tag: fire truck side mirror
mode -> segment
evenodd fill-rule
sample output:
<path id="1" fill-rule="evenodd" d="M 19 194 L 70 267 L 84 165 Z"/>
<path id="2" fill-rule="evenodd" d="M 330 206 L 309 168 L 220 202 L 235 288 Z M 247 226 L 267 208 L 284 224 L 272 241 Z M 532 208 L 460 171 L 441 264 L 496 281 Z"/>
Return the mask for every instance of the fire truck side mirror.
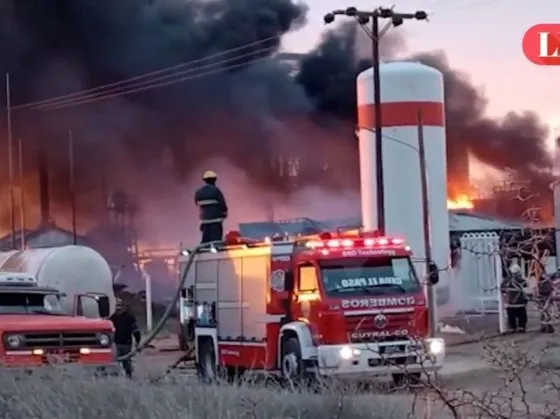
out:
<path id="1" fill-rule="evenodd" d="M 437 265 L 434 261 L 430 261 L 428 264 L 428 281 L 430 285 L 436 285 L 439 281 L 439 269 Z"/>
<path id="2" fill-rule="evenodd" d="M 293 290 L 294 284 L 293 273 L 290 271 L 286 272 L 285 273 L 285 281 L 284 285 L 285 291 L 292 292 Z"/>
<path id="3" fill-rule="evenodd" d="M 283 308 L 286 312 L 289 312 L 294 290 L 294 280 L 293 273 L 290 271 L 285 272 L 284 290 L 288 292 L 288 297 L 283 299 L 282 299 L 281 303 Z"/>

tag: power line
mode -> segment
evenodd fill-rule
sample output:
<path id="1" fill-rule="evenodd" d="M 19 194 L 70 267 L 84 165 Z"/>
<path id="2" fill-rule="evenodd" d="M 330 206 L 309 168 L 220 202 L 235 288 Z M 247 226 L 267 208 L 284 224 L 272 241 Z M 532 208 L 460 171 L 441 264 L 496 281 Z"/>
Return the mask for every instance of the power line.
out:
<path id="1" fill-rule="evenodd" d="M 126 79 L 102 85 L 92 88 L 68 94 L 37 101 L 21 104 L 10 108 L 13 110 L 25 109 L 43 105 L 51 104 L 60 100 L 74 98 L 79 98 L 82 96 L 123 85 L 133 82 L 144 80 L 153 76 L 185 68 L 226 55 L 259 45 L 279 38 L 276 36 L 272 36 L 234 48 L 223 51 L 198 59 L 168 67 Z M 271 45 L 270 49 L 275 48 Z M 241 56 L 235 56 L 238 58 Z"/>
<path id="2" fill-rule="evenodd" d="M 238 60 L 249 55 L 253 55 L 274 49 L 276 46 L 265 48 L 235 56 L 218 62 L 197 67 L 192 66 L 220 57 L 265 43 L 272 40 L 277 40 L 279 36 L 272 36 L 256 41 L 191 61 L 164 68 L 133 77 L 68 94 L 37 101 L 26 103 L 11 107 L 12 110 L 30 109 L 47 110 L 60 108 L 104 99 L 164 86 L 188 80 L 192 77 L 182 78 L 171 81 L 174 77 L 185 75 L 201 70 L 205 70 L 214 65 L 219 65 Z M 488 0 L 473 0 L 468 4 L 462 3 L 461 6 L 468 7 L 491 4 Z M 457 6 L 443 10 L 446 12 L 457 10 Z M 203 76 L 217 73 L 217 71 L 212 71 L 201 74 Z M 241 67 L 241 65 L 224 68 L 224 70 Z M 169 75 L 164 73 L 175 72 Z"/>
<path id="3" fill-rule="evenodd" d="M 273 51 L 275 47 L 270 48 L 257 50 L 228 59 L 186 70 L 169 75 L 159 77 L 152 80 L 148 80 L 135 84 L 88 95 L 85 95 L 74 98 L 52 102 L 44 105 L 30 106 L 29 109 L 42 110 L 42 111 L 58 109 L 81 104 L 93 102 L 148 90 L 159 87 L 162 87 L 204 76 L 218 73 L 245 66 L 270 57 L 267 55 L 259 57 L 262 53 L 268 53 Z M 231 63 L 243 58 L 245 58 L 241 63 Z M 219 67 L 223 64 L 229 64 L 225 66 Z"/>
<path id="4" fill-rule="evenodd" d="M 112 94 L 108 94 L 97 97 L 86 97 L 71 102 L 56 104 L 49 106 L 33 108 L 43 111 L 49 111 L 86 104 L 117 97 L 125 95 L 144 91 L 160 87 L 163 87 L 182 82 L 224 72 L 258 62 L 269 58 L 269 56 L 262 56 L 242 63 L 230 65 L 225 67 L 221 67 L 206 71 L 197 74 L 189 75 L 175 79 L 129 89 L 128 90 Z"/>

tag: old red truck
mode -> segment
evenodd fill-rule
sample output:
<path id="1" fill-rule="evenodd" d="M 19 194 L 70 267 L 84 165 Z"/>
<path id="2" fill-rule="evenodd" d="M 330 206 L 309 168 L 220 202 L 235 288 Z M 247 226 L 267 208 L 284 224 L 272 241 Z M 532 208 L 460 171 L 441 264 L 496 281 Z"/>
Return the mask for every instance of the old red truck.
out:
<path id="1" fill-rule="evenodd" d="M 76 311 L 74 316 L 64 313 L 60 300 L 64 295 L 56 289 L 38 286 L 36 278 L 32 275 L 19 272 L 0 272 L 0 332 L 1 336 L 0 355 L 1 368 L 32 370 L 39 367 L 48 366 L 80 367 L 80 370 L 88 370 L 95 373 L 103 373 L 115 374 L 119 372 L 113 348 L 113 327 L 111 322 L 101 317 L 109 316 L 109 301 L 107 296 L 96 294 L 75 295 L 75 305 Z M 84 318 L 79 312 L 85 300 L 96 303 L 101 319 Z"/>

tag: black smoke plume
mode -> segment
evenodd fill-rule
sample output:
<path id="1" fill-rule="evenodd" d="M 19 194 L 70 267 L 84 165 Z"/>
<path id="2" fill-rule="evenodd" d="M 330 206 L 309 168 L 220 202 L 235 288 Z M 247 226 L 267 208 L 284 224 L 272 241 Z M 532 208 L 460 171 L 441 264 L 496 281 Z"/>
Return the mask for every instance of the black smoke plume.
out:
<path id="1" fill-rule="evenodd" d="M 482 91 L 474 85 L 468 76 L 450 65 L 444 52 L 438 51 L 410 55 L 405 58 L 419 61 L 443 71 L 444 76 L 446 107 L 448 168 L 450 186 L 456 185 L 465 190 L 467 180 L 463 171 L 468 152 L 484 163 L 498 169 L 514 171 L 519 178 L 531 181 L 535 192 L 547 194 L 550 181 L 552 160 L 545 147 L 548 129 L 533 112 L 526 112 L 522 114 L 509 113 L 502 118 L 495 119 L 488 117 L 486 112 L 487 100 Z M 369 40 L 363 40 L 355 25 L 345 25 L 326 34 L 321 44 L 303 62 L 297 79 L 320 110 L 350 121 L 355 120 L 355 76 L 364 69 L 370 67 L 371 61 L 363 56 L 370 53 L 363 44 L 369 44 Z M 385 59 L 404 56 L 403 39 L 397 32 L 389 32 L 388 37 L 382 39 L 383 54 Z"/>
<path id="2" fill-rule="evenodd" d="M 21 138 L 24 146 L 24 185 L 29 205 L 26 212 L 31 226 L 38 217 L 35 156 L 42 149 L 48 157 L 51 186 L 51 214 L 58 223 L 68 211 L 68 132 L 74 137 L 79 220 L 91 219 L 94 223 L 103 207 L 104 184 L 140 195 L 140 211 L 159 202 L 152 216 L 169 221 L 170 217 L 161 212 L 173 209 L 176 218 L 184 222 L 183 206 L 192 207 L 192 192 L 207 161 L 222 162 L 215 169 L 237 185 L 247 185 L 250 200 L 273 191 L 279 203 L 291 209 L 285 200 L 295 157 L 299 157 L 299 188 L 314 186 L 335 189 L 357 188 L 356 142 L 354 136 L 355 102 L 355 75 L 368 65 L 367 44 L 361 43 L 352 24 L 327 34 L 323 43 L 304 60 L 295 82 L 289 68 L 273 57 L 284 34 L 305 24 L 306 7 L 295 0 L 124 0 L 105 2 L 86 0 L 0 0 L 0 73 L 11 74 L 14 139 Z M 536 117 L 511 115 L 497 122 L 484 117 L 485 97 L 467 79 L 448 66 L 442 53 L 419 56 L 445 72 L 448 104 L 449 167 L 466 158 L 463 145 L 482 160 L 499 168 L 509 167 L 541 180 L 540 169 L 550 164 L 543 147 L 544 132 Z M 228 65 L 214 61 L 214 68 L 222 71 L 176 84 L 54 110 L 39 111 L 18 105 L 80 91 L 223 52 L 262 40 L 241 55 L 227 54 Z M 393 35 L 384 38 L 384 56 L 389 58 L 404 47 L 402 38 Z M 299 201 L 309 204 L 332 207 L 316 192 Z M 1 164 L 2 198 L 6 203 L 7 164 Z M 0 208 L 1 221 L 7 227 L 8 209 Z M 0 150 L 6 155 L 6 131 L 4 127 Z M 237 170 L 235 177 L 222 172 L 226 166 Z M 257 202 L 244 199 L 245 209 Z M 225 69 L 231 63 L 238 65 L 235 69 Z M 251 59 L 264 58 L 256 64 Z"/>
<path id="3" fill-rule="evenodd" d="M 51 199 L 64 207 L 68 200 L 68 130 L 73 132 L 76 154 L 76 182 L 82 195 L 80 211 L 94 213 L 99 206 L 101 185 L 105 183 L 137 192 L 140 186 L 152 197 L 185 182 L 199 163 L 214 157 L 225 157 L 232 165 L 240 167 L 257 183 L 266 184 L 268 180 L 261 168 L 269 163 L 262 150 L 274 147 L 275 114 L 296 115 L 309 109 L 309 103 L 301 89 L 292 81 L 288 69 L 270 58 L 252 66 L 251 59 L 271 57 L 278 49 L 282 35 L 305 24 L 306 6 L 294 0 L 157 0 L 124 0 L 105 2 L 82 0 L 39 0 L 31 2 L 0 0 L 0 73 L 11 73 L 14 138 L 23 138 L 26 172 L 26 192 L 31 196 L 37 196 L 34 179 L 36 169 L 30 159 L 42 148 L 48 156 L 53 186 Z M 216 58 L 213 68 L 223 71 L 166 87 L 55 110 L 39 111 L 27 108 L 18 109 L 18 105 L 67 94 L 228 51 L 258 41 L 263 41 L 237 54 L 231 53 L 221 57 L 230 61 L 222 66 Z M 6 133 L 4 129 L 1 148 L 6 151 Z M 7 165 L 2 164 L 4 184 L 7 178 Z M 192 204 L 190 198 L 176 205 Z M 225 69 L 235 63 L 236 69 Z M 9 213 L 3 208 L 3 219 Z"/>

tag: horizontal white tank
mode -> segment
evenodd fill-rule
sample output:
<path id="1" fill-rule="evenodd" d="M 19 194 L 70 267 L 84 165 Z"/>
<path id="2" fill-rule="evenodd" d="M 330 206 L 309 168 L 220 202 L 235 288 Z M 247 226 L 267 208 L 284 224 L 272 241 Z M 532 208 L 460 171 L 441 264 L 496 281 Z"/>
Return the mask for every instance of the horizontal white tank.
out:
<path id="1" fill-rule="evenodd" d="M 418 142 L 418 121 L 420 113 L 422 119 L 428 180 L 428 203 L 433 258 L 441 269 L 449 266 L 450 245 L 448 212 L 447 207 L 446 148 L 443 74 L 436 69 L 417 62 L 382 62 L 380 66 L 383 148 L 384 198 L 386 233 L 405 237 L 417 258 L 425 260 L 423 217 L 420 165 Z M 376 154 L 373 73 L 371 68 L 361 73 L 357 79 L 358 128 L 359 136 L 362 208 L 362 217 L 364 228 L 373 230 L 377 229 L 376 192 Z M 417 263 L 417 268 L 421 274 L 425 274 L 425 263 Z M 442 272 L 441 285 L 447 285 L 448 279 L 446 272 Z"/>
<path id="2" fill-rule="evenodd" d="M 109 296 L 111 303 L 111 312 L 115 307 L 115 298 L 113 288 L 113 281 L 111 269 L 105 259 L 97 252 L 89 247 L 72 245 L 58 247 L 0 252 L 0 272 L 18 272 L 30 274 L 37 278 L 39 286 L 54 288 L 68 295 L 62 300 L 64 311 L 69 314 L 73 313 L 74 297 L 78 294 L 91 293 L 101 293 Z M 96 317 L 97 309 L 94 301 L 87 301 L 84 305 L 84 316 L 89 317 Z"/>

